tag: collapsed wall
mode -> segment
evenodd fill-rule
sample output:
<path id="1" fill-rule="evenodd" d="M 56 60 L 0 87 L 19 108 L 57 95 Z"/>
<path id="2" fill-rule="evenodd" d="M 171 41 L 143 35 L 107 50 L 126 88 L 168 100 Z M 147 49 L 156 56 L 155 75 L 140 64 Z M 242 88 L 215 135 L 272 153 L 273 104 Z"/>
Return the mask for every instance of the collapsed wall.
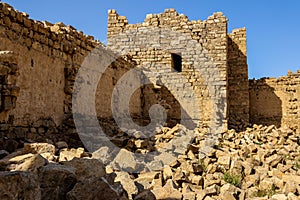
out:
<path id="1" fill-rule="evenodd" d="M 271 125 L 272 123 L 278 127 L 282 126 L 286 126 L 291 128 L 299 133 L 300 129 L 300 90 L 299 92 L 300 84 L 300 70 L 295 73 L 289 72 L 287 76 L 276 78 L 264 78 L 257 80 L 250 80 L 249 86 L 250 88 L 250 119 L 251 123 Z"/>

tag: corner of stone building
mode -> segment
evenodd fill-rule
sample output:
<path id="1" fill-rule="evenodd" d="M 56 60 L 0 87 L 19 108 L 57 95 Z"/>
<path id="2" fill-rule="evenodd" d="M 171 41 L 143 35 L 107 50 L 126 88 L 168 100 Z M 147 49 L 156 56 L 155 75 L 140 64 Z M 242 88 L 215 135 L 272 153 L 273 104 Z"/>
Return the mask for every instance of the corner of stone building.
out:
<path id="1" fill-rule="evenodd" d="M 228 68 L 228 108 L 229 124 L 229 128 L 232 128 L 240 130 L 244 129 L 249 123 L 250 102 L 249 91 L 248 71 L 247 56 L 247 49 L 246 28 L 241 28 L 235 29 L 230 33 L 228 35 L 228 52 L 227 56 Z"/>

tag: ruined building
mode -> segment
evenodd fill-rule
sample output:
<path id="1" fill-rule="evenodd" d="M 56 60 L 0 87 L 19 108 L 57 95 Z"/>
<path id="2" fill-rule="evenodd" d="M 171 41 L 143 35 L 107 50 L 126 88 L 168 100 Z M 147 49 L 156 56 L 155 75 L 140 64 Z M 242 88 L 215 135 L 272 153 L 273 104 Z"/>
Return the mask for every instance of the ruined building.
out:
<path id="1" fill-rule="evenodd" d="M 130 115 L 137 124 L 144 125 L 149 123 L 149 108 L 156 103 L 160 104 L 167 110 L 167 122 L 170 127 L 184 119 L 189 118 L 198 125 L 209 125 L 213 124 L 223 130 L 227 128 L 244 128 L 250 123 L 274 124 L 278 126 L 288 126 L 299 132 L 300 116 L 300 73 L 288 73 L 286 77 L 274 78 L 266 78 L 258 80 L 248 80 L 248 73 L 246 43 L 246 28 L 236 29 L 228 34 L 227 27 L 228 19 L 221 13 L 215 13 L 206 20 L 190 21 L 185 15 L 179 14 L 174 9 L 169 9 L 160 14 L 148 15 L 142 24 L 128 24 L 126 17 L 118 15 L 115 10 L 110 10 L 108 14 L 108 49 L 91 36 L 87 36 L 71 27 L 60 23 L 54 24 L 32 20 L 26 13 L 18 12 L 5 3 L 0 3 L 0 64 L 1 82 L 0 145 L 5 149 L 16 147 L 21 143 L 27 140 L 42 141 L 48 139 L 55 141 L 62 140 L 68 141 L 70 145 L 77 144 L 78 140 L 72 117 L 72 97 L 76 76 L 86 57 L 95 49 L 99 47 L 117 52 L 121 55 L 113 60 L 102 74 L 97 88 L 95 102 L 97 114 L 100 124 L 104 126 L 115 124 L 111 109 L 111 95 L 116 85 L 123 75 L 136 68 L 146 75 L 151 84 L 143 84 L 143 80 L 138 80 L 143 85 L 133 93 L 130 99 Z"/>

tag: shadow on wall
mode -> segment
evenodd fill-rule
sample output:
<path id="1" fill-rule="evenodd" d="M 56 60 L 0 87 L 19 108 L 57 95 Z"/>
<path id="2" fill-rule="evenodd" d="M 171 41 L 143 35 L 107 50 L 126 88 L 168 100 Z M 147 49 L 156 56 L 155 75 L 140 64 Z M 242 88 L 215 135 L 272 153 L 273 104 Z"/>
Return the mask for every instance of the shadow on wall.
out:
<path id="1" fill-rule="evenodd" d="M 249 81 L 250 91 L 249 90 L 250 96 L 250 123 L 253 124 L 271 125 L 275 124 L 277 128 L 281 126 L 282 114 L 282 103 L 281 99 L 277 96 L 273 87 L 272 87 L 267 84 L 265 79 L 261 79 L 259 80 L 251 80 Z"/>
<path id="2" fill-rule="evenodd" d="M 175 124 L 182 124 L 188 128 L 188 129 L 192 129 L 196 128 L 196 125 L 188 114 L 182 107 L 180 103 L 169 90 L 167 87 L 163 86 L 158 86 L 160 87 L 155 86 L 152 84 L 148 84 L 141 88 L 141 94 L 142 116 L 142 122 L 137 120 L 135 122 L 140 125 L 144 126 L 150 123 L 149 112 L 150 109 L 152 105 L 157 104 L 163 106 L 167 114 L 166 125 L 168 127 L 173 127 L 177 125 Z"/>
<path id="3" fill-rule="evenodd" d="M 161 105 L 167 113 L 166 126 L 171 127 L 171 128 L 182 122 L 184 119 L 184 124 L 187 128 L 192 129 L 196 128 L 197 124 L 194 123 L 192 118 L 189 115 L 182 107 L 180 103 L 174 96 L 168 88 L 164 86 L 155 86 L 152 84 L 145 84 L 147 85 L 142 85 L 131 95 L 129 105 L 129 109 L 132 120 L 139 126 L 147 126 L 150 122 L 149 111 L 152 105 L 157 104 Z M 99 120 L 100 125 L 105 132 L 109 135 L 113 135 L 120 131 L 114 119 L 113 119 L 111 107 L 112 96 L 111 96 L 116 85 L 124 75 L 136 66 L 132 65 L 127 67 L 117 67 L 118 63 L 119 62 L 124 65 L 123 61 L 117 60 L 119 61 L 111 64 L 102 75 L 100 80 L 98 84 L 96 95 L 96 106 L 97 116 Z M 126 91 L 121 91 L 121 92 L 126 94 Z M 143 81 L 147 83 L 151 81 Z M 141 78 L 139 77 L 131 77 L 134 78 Z"/>
<path id="4" fill-rule="evenodd" d="M 248 126 L 249 120 L 249 87 L 248 72 L 247 59 L 246 52 L 244 52 L 240 49 L 246 48 L 246 44 L 244 39 L 244 44 L 238 44 L 242 41 L 234 36 L 228 37 L 228 53 L 227 57 L 228 63 L 228 128 L 242 131 Z M 233 37 L 234 39 L 230 38 Z"/>

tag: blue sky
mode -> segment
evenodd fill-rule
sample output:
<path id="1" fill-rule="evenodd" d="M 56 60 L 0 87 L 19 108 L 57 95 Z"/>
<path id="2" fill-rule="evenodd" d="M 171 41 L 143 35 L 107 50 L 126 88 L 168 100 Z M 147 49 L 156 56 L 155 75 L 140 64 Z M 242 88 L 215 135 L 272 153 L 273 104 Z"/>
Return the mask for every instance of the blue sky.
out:
<path id="1" fill-rule="evenodd" d="M 93 35 L 97 39 L 104 42 L 106 41 L 107 22 L 107 9 L 116 9 L 120 15 L 126 15 L 130 23 L 142 22 L 148 13 L 159 13 L 163 12 L 165 8 L 175 8 L 177 12 L 182 13 L 188 16 L 190 20 L 199 19 L 204 20 L 215 12 L 220 11 L 224 13 L 229 20 L 229 33 L 233 28 L 247 27 L 249 78 L 272 77 L 285 76 L 288 70 L 295 72 L 300 68 L 300 1 L 294 0 L 285 1 L 277 0 L 251 0 L 246 1 L 238 0 L 225 0 L 221 1 L 211 0 L 125 0 L 89 0 L 85 1 L 79 0 L 53 0 L 49 1 L 35 0 L 19 1 L 21 0 L 2 0 L 13 6 L 20 11 L 27 12 L 31 18 L 38 20 L 45 20 L 53 23 L 61 21 L 68 25 L 71 25 L 89 35 Z"/>

